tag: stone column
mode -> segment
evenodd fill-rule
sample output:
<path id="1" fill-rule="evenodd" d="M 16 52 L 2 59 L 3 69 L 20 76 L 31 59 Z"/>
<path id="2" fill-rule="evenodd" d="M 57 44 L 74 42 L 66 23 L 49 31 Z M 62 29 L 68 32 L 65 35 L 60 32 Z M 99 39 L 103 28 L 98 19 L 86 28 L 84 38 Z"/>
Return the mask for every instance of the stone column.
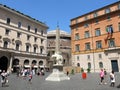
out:
<path id="1" fill-rule="evenodd" d="M 9 68 L 8 68 L 10 72 L 14 69 L 12 68 L 13 58 L 13 54 L 11 52 L 10 59 L 10 63 Z"/>

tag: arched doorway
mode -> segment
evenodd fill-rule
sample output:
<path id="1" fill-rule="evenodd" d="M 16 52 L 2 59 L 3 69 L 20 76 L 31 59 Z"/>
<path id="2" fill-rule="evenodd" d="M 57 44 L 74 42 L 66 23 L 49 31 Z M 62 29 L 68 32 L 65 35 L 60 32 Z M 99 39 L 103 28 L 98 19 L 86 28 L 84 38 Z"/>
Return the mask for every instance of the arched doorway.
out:
<path id="1" fill-rule="evenodd" d="M 37 65 L 36 66 L 37 62 L 38 61 L 34 60 L 32 62 L 32 70 L 36 71 L 34 72 L 37 73 L 38 66 Z"/>
<path id="2" fill-rule="evenodd" d="M 3 55 L 0 59 L 0 69 L 3 70 L 7 71 L 8 65 L 8 58 L 4 56 Z"/>
<path id="3" fill-rule="evenodd" d="M 39 67 L 42 71 L 43 68 L 44 70 L 43 61 L 39 61 Z"/>
<path id="4" fill-rule="evenodd" d="M 37 61 L 35 60 L 33 60 L 32 63 L 32 65 L 36 65 Z"/>
<path id="5" fill-rule="evenodd" d="M 24 68 L 26 69 L 30 68 L 29 62 L 30 62 L 27 58 L 24 62 Z"/>
<path id="6" fill-rule="evenodd" d="M 17 72 L 17 71 L 19 68 L 19 59 L 14 59 L 13 62 L 13 72 Z"/>

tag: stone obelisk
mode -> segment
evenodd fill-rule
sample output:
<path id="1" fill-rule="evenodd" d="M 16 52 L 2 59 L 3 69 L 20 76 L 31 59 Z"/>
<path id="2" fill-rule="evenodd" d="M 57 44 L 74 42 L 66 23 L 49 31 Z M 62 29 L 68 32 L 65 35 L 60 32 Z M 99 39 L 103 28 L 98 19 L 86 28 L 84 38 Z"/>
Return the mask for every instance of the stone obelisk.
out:
<path id="1" fill-rule="evenodd" d="M 56 33 L 56 45 L 54 46 L 56 46 L 55 50 L 55 54 L 53 56 L 52 54 L 53 62 L 53 72 L 45 79 L 48 81 L 59 81 L 66 80 L 70 80 L 70 79 L 65 73 L 64 75 L 63 68 L 63 58 L 60 52 L 60 31 L 59 26 L 57 26 Z"/>
<path id="2" fill-rule="evenodd" d="M 56 33 L 56 43 L 55 47 L 56 45 L 55 52 L 59 54 L 60 52 L 60 33 L 59 26 L 57 26 Z"/>

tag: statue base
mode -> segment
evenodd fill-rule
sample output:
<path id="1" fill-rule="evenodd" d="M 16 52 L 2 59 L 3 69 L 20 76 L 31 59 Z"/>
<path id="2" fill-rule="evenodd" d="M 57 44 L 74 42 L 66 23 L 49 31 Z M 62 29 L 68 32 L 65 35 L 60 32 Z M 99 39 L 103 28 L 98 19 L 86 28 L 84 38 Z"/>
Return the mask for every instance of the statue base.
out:
<path id="1" fill-rule="evenodd" d="M 70 80 L 70 78 L 65 74 L 64 74 L 63 70 L 63 66 L 61 65 L 54 65 L 53 68 L 53 72 L 44 80 L 49 81 L 59 81 L 66 80 Z"/>

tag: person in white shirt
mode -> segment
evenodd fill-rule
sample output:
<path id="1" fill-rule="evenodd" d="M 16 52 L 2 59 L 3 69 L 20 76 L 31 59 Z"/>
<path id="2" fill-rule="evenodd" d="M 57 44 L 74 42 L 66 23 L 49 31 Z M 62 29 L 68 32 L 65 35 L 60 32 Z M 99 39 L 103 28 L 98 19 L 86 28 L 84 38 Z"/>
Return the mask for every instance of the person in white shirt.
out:
<path id="1" fill-rule="evenodd" d="M 1 79 L 2 87 L 6 84 L 7 80 L 7 74 L 4 69 L 3 72 L 1 74 Z"/>
<path id="2" fill-rule="evenodd" d="M 115 77 L 113 69 L 112 72 L 110 74 L 110 82 L 111 82 L 110 86 L 113 87 L 115 86 Z"/>

